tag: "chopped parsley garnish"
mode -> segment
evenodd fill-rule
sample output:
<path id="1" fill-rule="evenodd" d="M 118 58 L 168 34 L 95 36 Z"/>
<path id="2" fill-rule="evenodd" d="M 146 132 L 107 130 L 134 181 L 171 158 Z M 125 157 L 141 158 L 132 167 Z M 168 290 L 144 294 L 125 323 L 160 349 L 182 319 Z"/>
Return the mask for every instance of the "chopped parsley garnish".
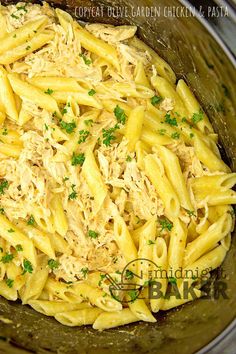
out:
<path id="1" fill-rule="evenodd" d="M 151 240 L 149 240 L 147 241 L 148 245 L 152 245 L 156 243 L 155 242 Z"/>
<path id="2" fill-rule="evenodd" d="M 137 290 L 131 290 L 127 292 L 129 293 L 128 294 L 131 300 L 131 302 L 133 302 L 137 299 L 139 294 Z"/>
<path id="3" fill-rule="evenodd" d="M 0 261 L 4 263 L 5 264 L 11 262 L 14 257 L 14 255 L 10 253 L 6 253 L 1 259 Z"/>
<path id="4" fill-rule="evenodd" d="M 73 184 L 71 185 L 72 191 L 68 198 L 69 200 L 73 200 L 76 199 L 78 194 L 77 193 L 74 189 L 75 188 L 75 184 Z"/>
<path id="5" fill-rule="evenodd" d="M 69 180 L 69 177 L 64 177 L 63 180 L 63 182 L 67 182 L 65 181 Z"/>
<path id="6" fill-rule="evenodd" d="M 118 128 L 119 130 L 119 125 L 117 124 L 113 127 L 108 129 L 104 129 L 102 130 L 103 134 L 103 144 L 107 146 L 111 146 L 111 142 L 116 139 L 115 135 L 113 134 Z"/>
<path id="7" fill-rule="evenodd" d="M 154 106 L 162 101 L 162 97 L 160 96 L 155 95 L 155 97 L 154 95 L 151 99 L 151 104 Z"/>
<path id="8" fill-rule="evenodd" d="M 175 284 L 176 286 L 177 282 L 177 279 L 173 277 L 169 277 L 171 278 L 168 278 L 168 280 L 171 284 Z"/>
<path id="9" fill-rule="evenodd" d="M 76 128 L 76 124 L 75 121 L 73 121 L 69 123 L 66 122 L 62 120 L 60 122 L 60 127 L 65 130 L 67 130 L 65 131 L 69 134 L 73 133 L 75 128 Z"/>
<path id="10" fill-rule="evenodd" d="M 162 229 L 160 230 L 162 231 L 166 229 L 166 230 L 171 231 L 173 226 L 173 223 L 166 218 L 164 219 L 159 219 L 159 223 L 160 223 Z"/>
<path id="11" fill-rule="evenodd" d="M 0 247 L 0 252 L 3 253 L 3 249 L 4 248 Z"/>
<path id="12" fill-rule="evenodd" d="M 62 115 L 63 115 L 67 113 L 67 109 L 65 108 L 63 108 L 62 113 L 61 111 Z"/>
<path id="13" fill-rule="evenodd" d="M 126 158 L 126 162 L 131 162 L 132 160 L 131 156 L 129 154 Z"/>
<path id="14" fill-rule="evenodd" d="M 116 106 L 113 112 L 114 112 L 115 116 L 117 119 L 118 123 L 120 123 L 124 125 L 126 121 L 127 116 L 126 115 L 124 111 L 121 107 L 118 106 L 120 105 L 116 105 Z"/>
<path id="15" fill-rule="evenodd" d="M 31 215 L 28 220 L 27 223 L 27 225 L 34 225 L 35 224 L 35 220 L 33 215 Z"/>
<path id="16" fill-rule="evenodd" d="M 79 131 L 80 137 L 79 141 L 78 139 L 78 144 L 80 144 L 84 142 L 85 142 L 89 135 L 90 134 L 89 131 L 85 130 L 81 130 Z"/>
<path id="17" fill-rule="evenodd" d="M 5 213 L 5 212 L 4 208 L 0 208 L 0 214 L 4 215 Z"/>
<path id="18" fill-rule="evenodd" d="M 82 166 L 85 160 L 85 154 L 83 153 L 79 153 L 77 156 L 74 152 L 73 154 L 71 163 L 73 167 L 74 166 L 80 165 L 81 166 Z"/>
<path id="19" fill-rule="evenodd" d="M 47 91 L 43 92 L 46 94 L 51 95 L 54 91 L 52 89 L 48 88 Z"/>
<path id="20" fill-rule="evenodd" d="M 176 140 L 179 139 L 180 135 L 180 133 L 176 132 L 172 134 L 171 133 L 171 138 Z"/>
<path id="21" fill-rule="evenodd" d="M 106 276 L 106 274 L 100 274 L 100 279 L 98 283 L 99 288 L 100 287 L 102 283 L 102 282 Z"/>
<path id="22" fill-rule="evenodd" d="M 87 275 L 89 270 L 88 267 L 83 267 L 85 268 L 81 268 L 81 272 L 82 272 L 84 278 L 86 278 Z"/>
<path id="23" fill-rule="evenodd" d="M 23 250 L 23 248 L 21 244 L 18 244 L 18 246 L 17 244 L 15 248 L 17 252 L 22 252 Z"/>
<path id="24" fill-rule="evenodd" d="M 18 12 L 19 11 L 21 10 L 25 12 L 29 12 L 28 11 L 26 8 L 27 4 L 23 5 L 25 6 L 18 6 L 16 7 Z"/>
<path id="25" fill-rule="evenodd" d="M 14 233 L 16 231 L 14 229 L 10 228 L 11 229 L 7 230 L 9 233 Z"/>
<path id="26" fill-rule="evenodd" d="M 15 19 L 19 19 L 19 16 L 16 16 L 14 13 L 10 15 L 11 17 Z"/>
<path id="27" fill-rule="evenodd" d="M 49 131 L 48 130 L 49 128 L 47 124 L 46 123 L 44 124 L 45 130 Z"/>
<path id="28" fill-rule="evenodd" d="M 91 238 L 96 239 L 98 237 L 99 233 L 93 230 L 89 230 L 88 232 L 88 236 Z"/>
<path id="29" fill-rule="evenodd" d="M 195 136 L 194 135 L 193 133 L 189 133 L 191 134 L 189 135 L 191 139 Z"/>
<path id="30" fill-rule="evenodd" d="M 230 96 L 230 92 L 228 88 L 225 84 L 222 84 L 221 87 L 222 87 L 224 92 L 224 96 L 229 98 Z"/>
<path id="31" fill-rule="evenodd" d="M 126 279 L 130 280 L 134 278 L 134 274 L 131 270 L 127 269 L 126 270 L 125 275 Z"/>
<path id="32" fill-rule="evenodd" d="M 12 288 L 14 283 L 14 280 L 13 280 L 9 278 L 5 280 L 6 283 L 9 288 Z"/>
<path id="33" fill-rule="evenodd" d="M 31 274 L 33 271 L 33 267 L 30 261 L 29 261 L 25 259 L 24 258 L 23 265 L 23 271 L 22 275 L 23 275 L 27 272 Z"/>
<path id="34" fill-rule="evenodd" d="M 7 128 L 4 128 L 3 133 L 2 131 L 2 135 L 8 135 L 8 131 Z"/>
<path id="35" fill-rule="evenodd" d="M 90 120 L 84 120 L 85 125 L 90 126 L 92 126 L 94 122 L 92 119 L 88 119 Z"/>
<path id="36" fill-rule="evenodd" d="M 194 113 L 192 117 L 192 121 L 195 125 L 196 124 L 201 121 L 202 121 L 204 117 L 203 115 L 203 111 L 200 109 L 198 113 Z"/>
<path id="37" fill-rule="evenodd" d="M 184 123 L 188 122 L 187 121 L 187 120 L 184 116 L 181 121 Z"/>
<path id="38" fill-rule="evenodd" d="M 32 49 L 30 48 L 32 47 L 28 45 L 26 48 L 26 50 Z"/>
<path id="39" fill-rule="evenodd" d="M 53 270 L 53 269 L 57 269 L 59 266 L 59 262 L 58 261 L 53 259 L 49 259 L 48 262 L 48 264 L 49 268 Z"/>
<path id="40" fill-rule="evenodd" d="M 88 59 L 85 55 L 81 53 L 81 54 L 78 55 L 83 59 L 83 60 L 86 65 L 90 65 L 92 63 L 91 59 Z"/>
<path id="41" fill-rule="evenodd" d="M 88 91 L 88 95 L 91 96 L 95 95 L 96 91 L 93 89 L 92 89 Z"/>
<path id="42" fill-rule="evenodd" d="M 172 119 L 170 115 L 168 112 L 165 116 L 165 123 L 166 123 L 172 126 L 178 126 L 178 125 L 177 121 L 175 117 L 173 118 Z"/>
<path id="43" fill-rule="evenodd" d="M 1 182 L 0 185 L 0 193 L 1 195 L 5 193 L 5 189 L 8 189 L 9 185 L 8 181 L 5 180 Z"/>
<path id="44" fill-rule="evenodd" d="M 195 211 L 187 210 L 186 208 L 186 211 L 190 217 L 193 216 L 197 217 L 196 216 Z"/>
<path id="45" fill-rule="evenodd" d="M 157 132 L 161 135 L 165 135 L 166 129 L 159 129 Z"/>

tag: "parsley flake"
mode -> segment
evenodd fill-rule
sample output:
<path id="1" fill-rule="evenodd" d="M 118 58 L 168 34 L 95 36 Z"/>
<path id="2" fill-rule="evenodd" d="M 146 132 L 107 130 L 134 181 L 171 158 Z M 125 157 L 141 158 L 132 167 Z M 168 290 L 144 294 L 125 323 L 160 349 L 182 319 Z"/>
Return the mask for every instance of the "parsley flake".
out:
<path id="1" fill-rule="evenodd" d="M 49 268 L 53 270 L 53 269 L 57 269 L 59 266 L 59 262 L 58 261 L 53 259 L 49 259 L 48 262 L 48 264 Z"/>
<path id="2" fill-rule="evenodd" d="M 11 262 L 14 257 L 14 255 L 10 253 L 6 253 L 1 259 L 0 261 L 4 263 L 4 264 L 9 263 Z"/>
<path id="3" fill-rule="evenodd" d="M 54 92 L 52 89 L 48 88 L 44 93 L 50 95 Z"/>
<path id="4" fill-rule="evenodd" d="M 35 224 L 35 220 L 33 215 L 31 215 L 28 220 L 27 223 L 27 225 L 34 225 Z"/>
<path id="5" fill-rule="evenodd" d="M 187 210 L 186 208 L 186 211 L 190 217 L 195 216 L 196 218 L 196 214 L 195 211 Z"/>
<path id="6" fill-rule="evenodd" d="M 71 185 L 72 191 L 71 193 L 68 197 L 69 200 L 73 200 L 76 199 L 78 194 L 77 193 L 74 189 L 76 185 L 74 184 Z"/>
<path id="7" fill-rule="evenodd" d="M 69 134 L 73 133 L 75 128 L 76 128 L 77 125 L 76 125 L 75 121 L 70 122 L 68 123 L 62 120 L 60 122 L 60 127 L 63 129 Z"/>
<path id="8" fill-rule="evenodd" d="M 9 288 L 12 288 L 14 283 L 14 280 L 13 280 L 9 278 L 5 280 L 6 283 Z"/>
<path id="9" fill-rule="evenodd" d="M 171 118 L 170 114 L 167 113 L 165 116 L 165 123 L 167 123 L 172 126 L 178 126 L 178 125 L 177 121 L 175 117 L 173 118 Z"/>
<path id="10" fill-rule="evenodd" d="M 165 135 L 166 131 L 166 129 L 159 129 L 157 132 L 161 135 Z"/>
<path id="11" fill-rule="evenodd" d="M 137 290 L 130 290 L 132 291 L 128 291 L 128 294 L 131 300 L 131 302 L 133 302 L 138 298 L 138 294 L 139 295 Z"/>
<path id="12" fill-rule="evenodd" d="M 120 123 L 124 125 L 126 121 L 127 116 L 126 115 L 124 111 L 121 107 L 118 106 L 120 105 L 116 105 L 116 106 L 113 112 L 114 112 L 115 116 L 117 119 L 118 123 Z"/>
<path id="13" fill-rule="evenodd" d="M 4 208 L 0 208 L 0 214 L 4 215 L 5 213 L 5 212 Z"/>
<path id="14" fill-rule="evenodd" d="M 117 124 L 113 127 L 108 129 L 104 129 L 102 130 L 103 134 L 103 144 L 107 146 L 111 146 L 111 141 L 116 139 L 115 135 L 113 134 L 118 128 L 119 130 L 119 125 Z"/>
<path id="15" fill-rule="evenodd" d="M 92 126 L 94 122 L 92 119 L 88 119 L 90 120 L 84 120 L 85 125 L 90 126 Z"/>
<path id="16" fill-rule="evenodd" d="M 132 160 L 131 156 L 129 154 L 126 158 L 126 162 L 131 162 Z"/>
<path id="17" fill-rule="evenodd" d="M 31 274 L 33 271 L 33 267 L 30 261 L 29 261 L 25 259 L 24 258 L 23 265 L 23 271 L 22 275 L 23 275 L 27 272 Z"/>
<path id="18" fill-rule="evenodd" d="M 160 223 L 162 229 L 160 230 L 162 231 L 166 229 L 166 230 L 171 231 L 173 226 L 173 223 L 166 218 L 164 219 L 159 219 L 159 223 Z"/>
<path id="19" fill-rule="evenodd" d="M 154 106 L 162 101 L 162 97 L 160 96 L 155 95 L 155 97 L 154 95 L 151 99 L 151 104 Z"/>
<path id="20" fill-rule="evenodd" d="M 81 130 L 79 131 L 80 137 L 79 141 L 78 139 L 78 144 L 80 144 L 84 142 L 85 142 L 89 135 L 90 134 L 89 131 L 85 130 Z"/>
<path id="21" fill-rule="evenodd" d="M 81 153 L 77 155 L 74 153 L 73 152 L 72 160 L 71 162 L 72 166 L 76 166 L 78 165 L 82 166 L 85 160 L 85 154 L 83 153 Z"/>
<path id="22" fill-rule="evenodd" d="M 175 284 L 176 286 L 177 282 L 177 279 L 173 277 L 169 277 L 171 278 L 168 278 L 168 280 L 171 284 Z"/>
<path id="23" fill-rule="evenodd" d="M 1 182 L 0 185 L 0 192 L 1 196 L 3 194 L 5 194 L 5 189 L 8 189 L 9 188 L 9 184 L 8 181 L 5 180 Z"/>
<path id="24" fill-rule="evenodd" d="M 85 268 L 81 268 L 81 272 L 82 272 L 84 278 L 86 278 L 89 270 L 88 267 L 83 267 Z"/>
<path id="25" fill-rule="evenodd" d="M 100 279 L 98 283 L 99 288 L 102 284 L 102 280 L 103 281 L 105 277 L 106 279 L 106 274 L 100 274 Z"/>
<path id="26" fill-rule="evenodd" d="M 8 132 L 7 128 L 3 128 L 5 129 L 3 130 L 2 135 L 6 136 L 7 134 L 8 136 Z"/>
<path id="27" fill-rule="evenodd" d="M 92 62 L 92 60 L 87 58 L 84 54 L 80 53 L 82 54 L 79 54 L 79 55 L 83 60 L 86 65 L 90 65 Z"/>
<path id="28" fill-rule="evenodd" d="M 89 230 L 88 232 L 88 236 L 91 238 L 96 239 L 98 237 L 99 233 L 93 230 Z"/>
<path id="29" fill-rule="evenodd" d="M 92 89 L 88 91 L 88 95 L 91 96 L 92 96 L 96 94 L 96 91 L 93 89 Z"/>
<path id="30" fill-rule="evenodd" d="M 126 279 L 130 280 L 134 278 L 134 274 L 131 270 L 127 269 L 126 270 L 125 275 Z"/>
<path id="31" fill-rule="evenodd" d="M 198 113 L 194 113 L 192 117 L 192 121 L 195 125 L 196 124 L 203 120 L 204 116 L 203 115 L 203 111 L 200 109 Z"/>
<path id="32" fill-rule="evenodd" d="M 9 233 L 14 233 L 16 231 L 14 229 L 10 228 L 11 229 L 7 230 Z"/>
<path id="33" fill-rule="evenodd" d="M 18 244 L 18 246 L 17 244 L 15 248 L 17 252 L 22 252 L 23 250 L 23 248 L 21 244 Z"/>
<path id="34" fill-rule="evenodd" d="M 179 139 L 180 135 L 180 133 L 176 132 L 171 134 L 171 138 L 176 140 Z"/>
<path id="35" fill-rule="evenodd" d="M 152 245 L 156 243 L 152 240 L 148 240 L 147 243 L 148 245 Z"/>

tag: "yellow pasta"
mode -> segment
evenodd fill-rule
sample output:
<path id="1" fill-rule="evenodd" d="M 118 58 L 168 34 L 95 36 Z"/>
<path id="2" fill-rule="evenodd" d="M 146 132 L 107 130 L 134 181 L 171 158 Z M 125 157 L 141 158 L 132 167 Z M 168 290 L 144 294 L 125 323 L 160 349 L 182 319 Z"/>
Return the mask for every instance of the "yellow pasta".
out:
<path id="1" fill-rule="evenodd" d="M 23 251 L 22 249 L 22 254 L 25 258 L 31 262 L 34 267 L 37 263 L 36 259 L 36 255 L 35 248 L 32 241 L 24 234 L 14 225 L 3 215 L 0 214 L 0 223 L 1 221 L 0 236 L 2 237 L 12 245 L 15 247 L 19 244 L 22 245 Z"/>
<path id="2" fill-rule="evenodd" d="M 51 96 L 46 94 L 42 91 L 36 87 L 33 86 L 22 80 L 15 74 L 8 74 L 8 78 L 13 89 L 13 91 L 21 97 L 26 98 L 30 101 L 34 102 L 36 104 L 40 107 L 46 109 L 50 112 L 52 113 L 56 112 L 59 116 L 61 115 L 58 107 L 56 102 Z"/>
<path id="3" fill-rule="evenodd" d="M 86 154 L 85 162 L 84 162 L 82 170 L 83 175 L 87 183 L 92 195 L 95 199 L 97 210 L 98 211 L 102 206 L 107 194 L 107 189 L 103 181 L 102 180 L 99 169 L 97 165 L 92 151 L 88 150 Z"/>
<path id="4" fill-rule="evenodd" d="M 18 119 L 18 114 L 16 106 L 16 104 L 12 89 L 9 82 L 7 75 L 7 73 L 4 68 L 0 65 L 0 93 L 1 101 L 4 107 L 6 113 L 13 121 L 17 121 Z"/>
<path id="5" fill-rule="evenodd" d="M 178 81 L 176 88 L 176 90 L 179 95 L 184 103 L 189 115 L 189 117 L 193 117 L 194 113 L 198 113 L 202 110 L 198 102 L 194 96 L 190 89 L 185 82 L 182 79 Z M 197 125 L 202 132 L 205 133 L 213 132 L 213 130 L 212 126 L 209 121 L 208 118 L 205 113 L 201 113 L 203 114 L 203 119 L 200 120 L 197 124 Z"/>
<path id="6" fill-rule="evenodd" d="M 26 24 L 12 32 L 7 34 L 1 39 L 1 43 L 0 54 L 3 53 L 7 52 L 7 51 L 16 47 L 24 42 L 26 42 L 25 43 L 27 47 L 27 41 L 28 41 L 33 37 L 35 36 L 35 32 L 33 31 L 37 31 L 40 27 L 45 26 L 48 20 L 46 16 L 42 16 L 37 20 L 30 21 Z"/>
<path id="7" fill-rule="evenodd" d="M 94 329 L 101 330 L 112 328 L 139 321 L 139 320 L 131 310 L 126 308 L 121 311 L 111 312 L 104 312 L 100 314 L 94 322 L 93 327 Z"/>
<path id="8" fill-rule="evenodd" d="M 39 5 L 27 3 L 27 9 L 17 20 L 18 5 L 0 7 L 1 42 L 0 57 L 0 295 L 11 301 L 20 300 L 42 314 L 54 317 L 60 324 L 72 327 L 90 325 L 98 331 L 141 321 L 156 322 L 155 313 L 168 310 L 199 298 L 204 294 L 201 290 L 203 283 L 211 277 L 211 271 L 221 265 L 231 245 L 231 234 L 234 228 L 235 214 L 231 204 L 236 204 L 235 182 L 236 176 L 222 160 L 218 146 L 218 138 L 200 104 L 187 84 L 181 78 L 177 83 L 175 74 L 168 64 L 153 50 L 135 36 L 137 26 L 115 26 L 99 23 L 80 25 L 66 11 L 50 8 L 47 4 Z M 186 294 L 186 285 L 193 290 Z"/>
<path id="9" fill-rule="evenodd" d="M 74 28 L 76 38 L 81 42 L 81 44 L 85 49 L 90 51 L 98 56 L 100 56 L 110 63 L 110 64 L 115 66 L 115 68 L 119 70 L 119 63 L 116 50 L 114 47 L 95 37 L 86 30 L 77 24 L 76 24 Z"/>
<path id="10" fill-rule="evenodd" d="M 20 46 L 9 50 L 1 54 L 0 55 L 0 64 L 5 64 L 3 65 L 11 64 L 16 61 L 26 56 L 42 47 L 53 39 L 54 34 L 50 31 L 46 31 L 36 35 L 25 43 L 20 45 Z"/>
<path id="11" fill-rule="evenodd" d="M 155 187 L 163 202 L 165 206 L 165 213 L 168 218 L 172 221 L 178 215 L 180 206 L 178 198 L 171 184 L 161 169 L 156 160 L 154 155 L 147 155 L 144 159 L 145 168 L 145 172 Z"/>
<path id="12" fill-rule="evenodd" d="M 181 169 L 178 157 L 172 152 L 170 150 L 163 146 L 159 146 L 158 148 L 156 147 L 157 150 L 161 160 L 163 164 L 168 178 L 172 185 L 173 186 L 175 186 L 175 190 L 181 205 L 183 207 L 186 209 L 191 210 L 193 209 L 192 202 L 191 204 L 190 198 L 183 175 Z M 176 181 L 178 181 L 177 185 Z"/>
<path id="13" fill-rule="evenodd" d="M 126 125 L 126 129 L 125 136 L 129 142 L 128 146 L 129 150 L 130 151 L 134 151 L 136 143 L 137 143 L 140 138 L 142 130 L 143 121 L 144 117 L 144 109 L 142 106 L 138 106 L 132 110 L 128 118 L 128 121 Z"/>

